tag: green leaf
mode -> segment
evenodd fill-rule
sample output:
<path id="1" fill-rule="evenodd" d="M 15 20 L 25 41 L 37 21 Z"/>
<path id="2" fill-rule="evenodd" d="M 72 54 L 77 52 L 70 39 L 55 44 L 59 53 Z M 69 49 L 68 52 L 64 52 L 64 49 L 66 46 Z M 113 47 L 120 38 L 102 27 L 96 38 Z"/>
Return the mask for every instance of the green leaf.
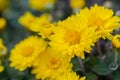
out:
<path id="1" fill-rule="evenodd" d="M 99 60 L 96 56 L 94 57 L 95 56 L 91 57 L 87 64 L 94 65 L 98 64 L 99 62 Z"/>
<path id="2" fill-rule="evenodd" d="M 87 73 L 86 76 L 86 80 L 97 80 L 97 75 L 96 75 L 93 73 Z"/>
<path id="3" fill-rule="evenodd" d="M 100 63 L 98 64 L 94 66 L 93 66 L 92 70 L 99 75 L 108 75 L 110 72 L 109 67 L 104 63 Z"/>
<path id="4" fill-rule="evenodd" d="M 114 73 L 113 71 L 113 80 L 120 80 L 120 72 L 119 71 L 115 71 Z"/>
<path id="5" fill-rule="evenodd" d="M 118 61 L 117 61 L 120 66 L 120 51 L 118 54 L 117 60 L 118 58 Z"/>
<path id="6" fill-rule="evenodd" d="M 80 71 L 80 65 L 77 57 L 76 57 L 72 59 L 71 62 L 73 65 L 73 71 L 74 71 L 77 72 L 75 71 Z"/>

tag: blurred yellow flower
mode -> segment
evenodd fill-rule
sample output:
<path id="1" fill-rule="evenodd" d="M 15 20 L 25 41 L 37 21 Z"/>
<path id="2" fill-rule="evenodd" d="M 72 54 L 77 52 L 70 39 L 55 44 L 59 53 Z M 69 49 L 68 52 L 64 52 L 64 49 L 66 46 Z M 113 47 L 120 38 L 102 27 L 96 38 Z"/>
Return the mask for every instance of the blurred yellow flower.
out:
<path id="1" fill-rule="evenodd" d="M 7 53 L 7 49 L 3 44 L 1 37 L 0 39 L 0 71 L 1 73 L 4 69 L 3 65 L 2 67 L 2 62 L 1 58 L 3 58 L 3 56 Z"/>
<path id="2" fill-rule="evenodd" d="M 0 71 L 1 73 L 4 69 L 4 67 L 0 65 Z"/>
<path id="3" fill-rule="evenodd" d="M 18 19 L 18 22 L 25 27 L 25 28 L 30 29 L 30 24 L 34 21 L 36 17 L 31 14 L 30 12 L 26 12 L 25 14 Z"/>
<path id="4" fill-rule="evenodd" d="M 84 59 L 85 58 L 84 53 L 84 51 L 88 52 L 89 54 L 91 50 L 91 47 L 89 47 L 94 45 L 94 43 L 93 43 L 96 36 L 95 37 L 94 29 L 92 28 L 88 28 L 88 24 L 87 24 L 85 20 L 84 22 L 84 17 L 78 18 L 79 15 L 75 15 L 73 16 L 72 16 L 63 21 L 58 23 L 57 25 L 58 26 L 54 28 L 53 35 L 52 35 L 48 38 L 51 40 L 49 44 L 54 48 L 63 52 L 63 54 L 62 52 L 63 56 L 67 55 L 73 57 L 75 56 L 73 55 L 75 55 Z"/>
<path id="5" fill-rule="evenodd" d="M 70 0 L 70 5 L 72 9 L 77 9 L 81 8 L 85 6 L 85 0 Z"/>
<path id="6" fill-rule="evenodd" d="M 115 48 L 120 49 L 120 35 L 115 35 L 112 40 L 112 46 Z"/>
<path id="7" fill-rule="evenodd" d="M 0 39 L 0 57 L 5 55 L 7 51 L 7 49 L 3 44 L 2 39 Z"/>
<path id="8" fill-rule="evenodd" d="M 1 65 L 2 63 L 2 61 L 0 59 L 0 71 L 1 73 L 4 69 L 5 68 Z"/>
<path id="9" fill-rule="evenodd" d="M 33 9 L 37 10 L 41 10 L 53 8 L 54 4 L 56 0 L 29 0 L 29 6 Z"/>
<path id="10" fill-rule="evenodd" d="M 98 6 L 96 3 L 94 6 L 90 8 L 91 9 L 86 8 L 80 11 L 80 15 L 84 15 L 86 17 L 83 17 L 88 19 L 88 22 L 89 26 L 87 27 L 94 27 L 95 28 L 96 36 L 99 36 L 100 39 L 102 36 L 103 39 L 108 38 L 108 39 L 112 39 L 112 35 L 111 34 L 113 31 L 115 29 L 119 27 L 120 27 L 120 23 L 118 22 L 120 22 L 120 18 L 118 16 L 114 16 L 114 14 L 113 10 L 109 9 L 106 8 L 102 6 Z"/>
<path id="11" fill-rule="evenodd" d="M 37 33 L 43 37 L 41 38 L 46 38 L 53 33 L 52 32 L 52 31 L 54 27 L 54 25 L 55 24 L 51 23 L 52 19 L 52 16 L 49 14 L 43 14 L 39 17 L 37 17 L 33 16 L 30 12 L 26 12 L 25 14 L 18 19 L 19 23 L 29 30 L 36 32 L 39 32 Z"/>
<path id="12" fill-rule="evenodd" d="M 65 72 L 71 70 L 72 66 L 72 63 L 71 65 L 69 57 L 63 58 L 60 56 L 59 52 L 50 47 L 47 47 L 47 49 L 41 53 L 40 54 L 36 60 L 35 64 L 34 62 L 34 67 L 32 71 L 32 74 L 36 74 L 36 79 L 42 79 L 43 80 L 47 78 L 54 78 L 58 75 L 60 75 L 60 74 Z"/>
<path id="13" fill-rule="evenodd" d="M 8 6 L 9 2 L 9 0 L 0 0 L 0 11 L 4 11 Z"/>
<path id="14" fill-rule="evenodd" d="M 0 18 L 0 30 L 5 28 L 6 24 L 6 20 L 4 18 Z"/>
<path id="15" fill-rule="evenodd" d="M 25 70 L 27 67 L 31 67 L 34 62 L 36 59 L 36 58 L 40 53 L 41 52 L 44 50 L 47 44 L 44 40 L 36 36 L 31 36 L 27 38 L 16 45 L 15 48 L 12 49 L 11 52 L 9 60 L 11 61 L 10 65 L 11 67 L 15 67 L 15 68 L 20 70 L 21 71 Z"/>
<path id="16" fill-rule="evenodd" d="M 46 38 L 47 37 L 51 34 L 52 34 L 52 30 L 54 26 L 51 22 L 52 18 L 53 17 L 49 14 L 43 14 L 39 17 L 38 17 L 34 20 L 35 21 L 31 23 L 30 26 L 30 30 L 40 33 L 38 34 L 42 36 L 42 38 Z"/>

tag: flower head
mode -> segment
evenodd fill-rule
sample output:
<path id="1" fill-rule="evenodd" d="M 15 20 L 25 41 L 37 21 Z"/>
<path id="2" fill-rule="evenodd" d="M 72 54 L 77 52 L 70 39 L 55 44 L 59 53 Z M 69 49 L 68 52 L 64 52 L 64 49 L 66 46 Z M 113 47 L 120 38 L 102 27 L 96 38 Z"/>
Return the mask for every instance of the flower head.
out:
<path id="1" fill-rule="evenodd" d="M 115 48 L 120 49 L 120 35 L 115 35 L 112 40 L 112 46 Z"/>
<path id="2" fill-rule="evenodd" d="M 63 21 L 58 23 L 57 26 L 58 27 L 55 27 L 53 32 L 54 34 L 50 36 L 50 44 L 52 47 L 57 49 L 58 50 L 62 51 L 63 56 L 67 55 L 73 57 L 75 56 L 73 55 L 75 55 L 84 59 L 85 55 L 84 57 L 84 51 L 89 52 L 91 51 L 91 46 L 95 45 L 94 44 L 95 37 L 93 36 L 95 35 L 94 30 L 93 28 L 88 28 L 88 23 L 87 25 L 86 21 L 82 21 L 85 19 L 81 17 L 79 19 L 78 16 L 80 15 L 74 15 Z"/>
<path id="3" fill-rule="evenodd" d="M 38 32 L 39 34 L 40 36 L 41 34 L 42 38 L 45 38 L 52 34 L 52 29 L 54 28 L 54 24 L 51 23 L 52 17 L 50 14 L 42 14 L 41 16 L 36 18 L 37 19 L 33 20 L 35 21 L 30 24 L 30 30 L 35 31 L 33 32 Z"/>
<path id="4" fill-rule="evenodd" d="M 96 3 L 94 6 L 90 8 L 91 9 L 86 8 L 82 10 L 81 9 L 80 15 L 82 16 L 83 15 L 87 17 L 84 17 L 88 19 L 88 22 L 89 26 L 87 27 L 94 27 L 95 29 L 96 36 L 99 36 L 100 39 L 102 36 L 103 39 L 108 38 L 108 39 L 112 39 L 112 37 L 111 33 L 112 33 L 114 29 L 118 28 L 120 25 L 119 21 L 120 23 L 120 18 L 118 16 L 114 16 L 114 14 L 113 10 L 109 9 L 106 8 L 102 6 L 98 6 Z"/>
<path id="5" fill-rule="evenodd" d="M 34 67 L 32 71 L 33 74 L 36 74 L 36 79 L 43 79 L 50 78 L 54 78 L 58 75 L 59 75 L 64 72 L 71 70 L 72 66 L 71 62 L 70 64 L 70 59 L 68 57 L 64 58 L 62 58 L 59 54 L 59 52 L 50 47 L 47 48 L 47 49 L 40 54 L 36 60 L 36 62 L 35 62 L 33 67 Z"/>
<path id="6" fill-rule="evenodd" d="M 72 9 L 77 9 L 82 8 L 85 4 L 85 0 L 70 0 L 70 5 Z"/>
<path id="7" fill-rule="evenodd" d="M 33 16 L 30 12 L 26 12 L 25 14 L 18 19 L 19 23 L 25 27 L 25 28 L 30 29 L 30 24 L 35 20 L 35 16 Z"/>
<path id="8" fill-rule="evenodd" d="M 0 66 L 0 71 L 1 73 L 4 69 L 4 68 L 1 64 Z"/>
<path id="9" fill-rule="evenodd" d="M 39 54 L 41 52 L 44 50 L 47 44 L 43 39 L 39 38 L 36 36 L 31 36 L 27 38 L 16 45 L 14 49 L 11 50 L 11 52 L 9 60 L 11 61 L 10 65 L 11 67 L 15 67 L 15 68 L 20 70 L 21 71 L 25 70 L 27 67 L 31 67 L 33 64 L 36 58 Z"/>
<path id="10" fill-rule="evenodd" d="M 47 8 L 50 9 L 48 8 L 52 8 L 56 0 L 29 0 L 29 5 L 32 9 L 39 10 L 43 10 Z"/>
<path id="11" fill-rule="evenodd" d="M 6 24 L 6 20 L 4 18 L 0 18 L 0 30 L 4 28 L 5 28 Z"/>

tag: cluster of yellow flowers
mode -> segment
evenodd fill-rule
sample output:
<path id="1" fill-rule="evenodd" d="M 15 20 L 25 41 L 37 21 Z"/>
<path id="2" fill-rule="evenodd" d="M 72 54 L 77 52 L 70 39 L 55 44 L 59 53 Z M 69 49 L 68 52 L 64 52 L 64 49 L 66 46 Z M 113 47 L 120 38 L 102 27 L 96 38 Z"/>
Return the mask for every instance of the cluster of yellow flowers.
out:
<path id="1" fill-rule="evenodd" d="M 120 27 L 120 18 L 116 16 L 114 16 L 114 12 L 113 11 L 102 6 L 98 6 L 97 4 L 90 8 L 91 9 L 86 8 L 82 10 L 81 11 L 81 12 L 71 16 L 64 20 L 57 23 L 52 22 L 52 18 L 51 16 L 47 14 L 43 14 L 42 16 L 38 17 L 33 16 L 32 14 L 28 12 L 19 18 L 19 22 L 28 29 L 35 32 L 39 32 L 37 34 L 42 36 L 31 36 L 22 41 L 16 45 L 14 49 L 11 50 L 10 58 L 9 59 L 11 62 L 10 66 L 22 71 L 29 67 L 32 67 L 32 74 L 36 74 L 36 79 L 49 80 L 85 80 L 85 77 L 80 78 L 76 73 L 72 71 L 72 67 L 74 66 L 70 61 L 75 56 L 79 57 L 83 59 L 85 58 L 84 52 L 90 53 L 92 49 L 91 45 L 92 46 L 94 46 L 95 42 L 96 42 L 101 38 L 105 39 L 106 38 L 112 40 L 113 38 L 112 34 L 113 30 L 119 27 Z"/>
<path id="2" fill-rule="evenodd" d="M 91 46 L 94 46 L 94 44 L 99 38 L 103 38 L 103 39 L 107 38 L 111 40 L 113 37 L 111 33 L 112 33 L 114 29 L 118 28 L 120 25 L 120 18 L 116 16 L 113 16 L 113 11 L 97 5 L 94 5 L 96 6 L 89 8 L 91 9 L 86 8 L 82 10 L 81 11 L 81 12 L 77 14 L 72 16 L 61 22 L 58 22 L 57 27 L 54 28 L 53 33 L 55 33 L 48 38 L 51 40 L 49 44 L 53 47 L 62 51 L 63 55 L 67 54 L 68 55 L 73 56 L 75 55 L 79 57 L 84 58 L 84 51 L 90 53 L 91 49 Z M 101 14 L 99 14 L 99 11 L 101 11 Z"/>
<path id="3" fill-rule="evenodd" d="M 59 76 L 67 77 L 66 72 L 67 70 L 71 76 L 72 80 L 75 76 L 76 78 L 76 80 L 79 80 L 79 76 L 75 75 L 75 73 L 76 72 L 72 72 L 72 64 L 70 63 L 70 59 L 69 57 L 65 58 L 64 58 L 58 54 L 60 54 L 60 52 L 56 50 L 49 46 L 48 46 L 47 42 L 43 39 L 39 37 L 35 36 L 31 36 L 21 42 L 15 46 L 15 47 L 11 52 L 10 59 L 9 59 L 11 62 L 10 66 L 20 70 L 21 71 L 25 70 L 28 67 L 33 67 L 32 74 L 36 74 L 36 79 L 48 79 L 49 77 L 49 80 L 54 80 L 52 79 L 59 80 L 56 78 L 61 77 Z M 73 73 L 74 75 L 72 75 Z M 57 75 L 58 77 L 56 77 Z"/>

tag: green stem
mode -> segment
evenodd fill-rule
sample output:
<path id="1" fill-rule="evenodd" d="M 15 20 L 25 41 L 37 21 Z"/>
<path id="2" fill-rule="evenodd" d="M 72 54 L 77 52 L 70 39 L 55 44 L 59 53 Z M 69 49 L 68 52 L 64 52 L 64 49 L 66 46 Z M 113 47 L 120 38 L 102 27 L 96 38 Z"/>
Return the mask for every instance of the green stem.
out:
<path id="1" fill-rule="evenodd" d="M 114 62 L 117 63 L 118 57 L 118 52 L 119 51 L 115 50 L 115 55 Z"/>
<path id="2" fill-rule="evenodd" d="M 97 44 L 97 48 L 99 56 L 100 61 L 103 62 L 103 57 L 100 45 L 100 41 L 98 41 Z"/>
<path id="3" fill-rule="evenodd" d="M 85 74 L 86 72 L 84 66 L 84 65 L 81 58 L 78 58 L 80 66 L 81 71 Z"/>
<path id="4" fill-rule="evenodd" d="M 118 62 L 117 64 L 118 56 L 118 51 L 115 49 L 114 62 L 109 65 L 109 68 L 114 71 L 115 70 L 118 68 Z"/>

